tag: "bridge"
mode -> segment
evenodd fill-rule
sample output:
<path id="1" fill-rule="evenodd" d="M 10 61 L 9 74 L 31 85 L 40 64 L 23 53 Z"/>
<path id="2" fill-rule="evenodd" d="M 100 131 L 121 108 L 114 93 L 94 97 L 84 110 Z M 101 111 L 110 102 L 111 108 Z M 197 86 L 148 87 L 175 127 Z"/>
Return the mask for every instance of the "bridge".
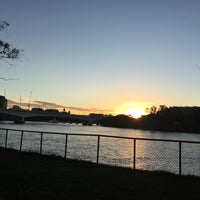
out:
<path id="1" fill-rule="evenodd" d="M 0 109 L 0 117 L 4 119 L 10 119 L 17 123 L 23 123 L 27 120 L 42 119 L 46 121 L 51 119 L 52 120 L 59 120 L 67 122 L 85 123 L 86 124 L 93 123 L 93 121 L 89 116 L 81 115 L 73 115 L 66 112 L 57 112 L 39 111 L 20 110 L 8 109 Z"/>

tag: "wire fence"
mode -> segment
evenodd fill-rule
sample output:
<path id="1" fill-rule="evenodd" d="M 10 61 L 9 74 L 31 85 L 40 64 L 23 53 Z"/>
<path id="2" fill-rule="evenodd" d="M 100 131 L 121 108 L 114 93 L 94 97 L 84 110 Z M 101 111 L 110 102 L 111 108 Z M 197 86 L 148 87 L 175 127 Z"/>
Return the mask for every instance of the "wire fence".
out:
<path id="1" fill-rule="evenodd" d="M 157 139 L 140 138 L 116 136 L 89 134 L 66 133 L 46 132 L 25 130 L 9 129 L 0 128 L 0 146 L 6 148 L 12 148 L 21 151 L 30 151 L 37 152 L 41 154 L 52 154 L 62 156 L 66 158 L 91 161 L 98 163 L 119 166 L 131 167 L 135 170 L 137 169 L 154 171 L 155 170 L 167 171 L 179 174 L 179 175 L 186 174 L 200 176 L 200 142 L 194 141 L 171 140 Z"/>

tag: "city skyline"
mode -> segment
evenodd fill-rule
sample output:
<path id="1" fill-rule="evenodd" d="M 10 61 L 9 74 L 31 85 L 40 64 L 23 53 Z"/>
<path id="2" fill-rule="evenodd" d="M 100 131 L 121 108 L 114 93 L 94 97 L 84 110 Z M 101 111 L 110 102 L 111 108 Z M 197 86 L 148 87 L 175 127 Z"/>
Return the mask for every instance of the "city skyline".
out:
<path id="1" fill-rule="evenodd" d="M 77 0 L 40 1 L 10 0 L 1 0 L 2 9 L 1 18 L 9 23 L 10 27 L 5 31 L 1 31 L 1 38 L 22 50 L 21 57 L 13 66 L 1 61 L 0 77 L 8 81 L 0 80 L 2 96 L 6 92 L 6 97 L 10 100 L 18 102 L 21 97 L 25 103 L 30 100 L 30 91 L 32 91 L 31 102 L 38 104 L 43 103 L 61 106 L 73 109 L 79 112 L 103 112 L 117 114 L 133 114 L 139 112 L 145 112 L 145 108 L 155 105 L 178 106 L 200 106 L 200 95 L 198 94 L 200 83 L 199 57 L 200 47 L 199 37 L 200 33 L 200 2 L 196 0 L 177 0 L 162 1 L 112 0 L 108 1 L 90 0 L 81 1 Z"/>

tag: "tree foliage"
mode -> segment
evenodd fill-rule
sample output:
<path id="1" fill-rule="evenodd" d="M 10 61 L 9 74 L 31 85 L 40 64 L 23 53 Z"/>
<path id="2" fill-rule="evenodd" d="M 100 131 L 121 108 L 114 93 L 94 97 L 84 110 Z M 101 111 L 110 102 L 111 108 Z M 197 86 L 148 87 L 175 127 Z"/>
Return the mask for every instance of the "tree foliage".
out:
<path id="1" fill-rule="evenodd" d="M 199 133 L 200 135 L 200 107 L 170 107 L 168 108 L 164 105 L 160 105 L 159 109 L 157 109 L 159 111 L 155 112 L 156 108 L 154 105 L 152 109 L 151 109 L 153 112 L 143 116 L 141 118 L 137 119 L 130 118 L 129 116 L 122 115 L 107 117 L 104 118 L 99 120 L 98 123 L 99 124 L 103 126 L 122 128 L 130 128 L 147 130 L 173 132 L 184 132 Z"/>
<path id="2" fill-rule="evenodd" d="M 150 109 L 150 114 L 156 114 L 157 110 L 157 107 L 156 106 L 152 106 Z"/>
<path id="3" fill-rule="evenodd" d="M 0 39 L 0 60 L 15 59 L 19 58 L 19 56 L 20 50 L 16 48 L 11 47 L 11 45 L 7 42 L 5 42 Z M 5 21 L 0 21 L 0 31 L 2 31 L 6 29 L 9 25 L 10 24 Z"/>
<path id="4" fill-rule="evenodd" d="M 160 105 L 158 109 L 158 112 L 161 112 L 165 110 L 166 108 L 167 110 L 167 106 L 165 105 Z"/>

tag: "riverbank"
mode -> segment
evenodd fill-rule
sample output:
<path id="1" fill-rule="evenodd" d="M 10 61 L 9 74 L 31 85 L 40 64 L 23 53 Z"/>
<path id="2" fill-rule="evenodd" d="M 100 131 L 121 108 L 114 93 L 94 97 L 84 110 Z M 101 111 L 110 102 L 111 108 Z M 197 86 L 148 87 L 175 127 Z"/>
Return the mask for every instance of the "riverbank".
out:
<path id="1" fill-rule="evenodd" d="M 135 119 L 130 116 L 124 115 L 110 116 L 103 118 L 97 122 L 101 125 L 104 126 L 120 128 L 127 128 L 145 130 L 159 131 L 168 132 L 179 132 L 196 133 L 200 133 L 200 127 L 199 123 L 200 119 L 200 107 L 171 107 L 169 108 L 161 109 L 156 112 L 146 115 L 143 116 L 137 119 Z"/>
<path id="2" fill-rule="evenodd" d="M 131 169 L 102 165 L 98 165 L 88 162 L 71 160 L 50 156 L 41 156 L 35 153 L 24 153 L 12 150 L 7 150 L 0 148 L 0 156 L 1 160 L 0 169 L 0 175 L 1 179 L 0 186 L 0 197 L 3 199 L 27 199 L 31 200 L 36 199 L 93 199 L 161 199 L 198 199 L 200 195 L 200 178 L 188 176 L 179 176 L 168 173 L 139 171 L 134 171 Z"/>

